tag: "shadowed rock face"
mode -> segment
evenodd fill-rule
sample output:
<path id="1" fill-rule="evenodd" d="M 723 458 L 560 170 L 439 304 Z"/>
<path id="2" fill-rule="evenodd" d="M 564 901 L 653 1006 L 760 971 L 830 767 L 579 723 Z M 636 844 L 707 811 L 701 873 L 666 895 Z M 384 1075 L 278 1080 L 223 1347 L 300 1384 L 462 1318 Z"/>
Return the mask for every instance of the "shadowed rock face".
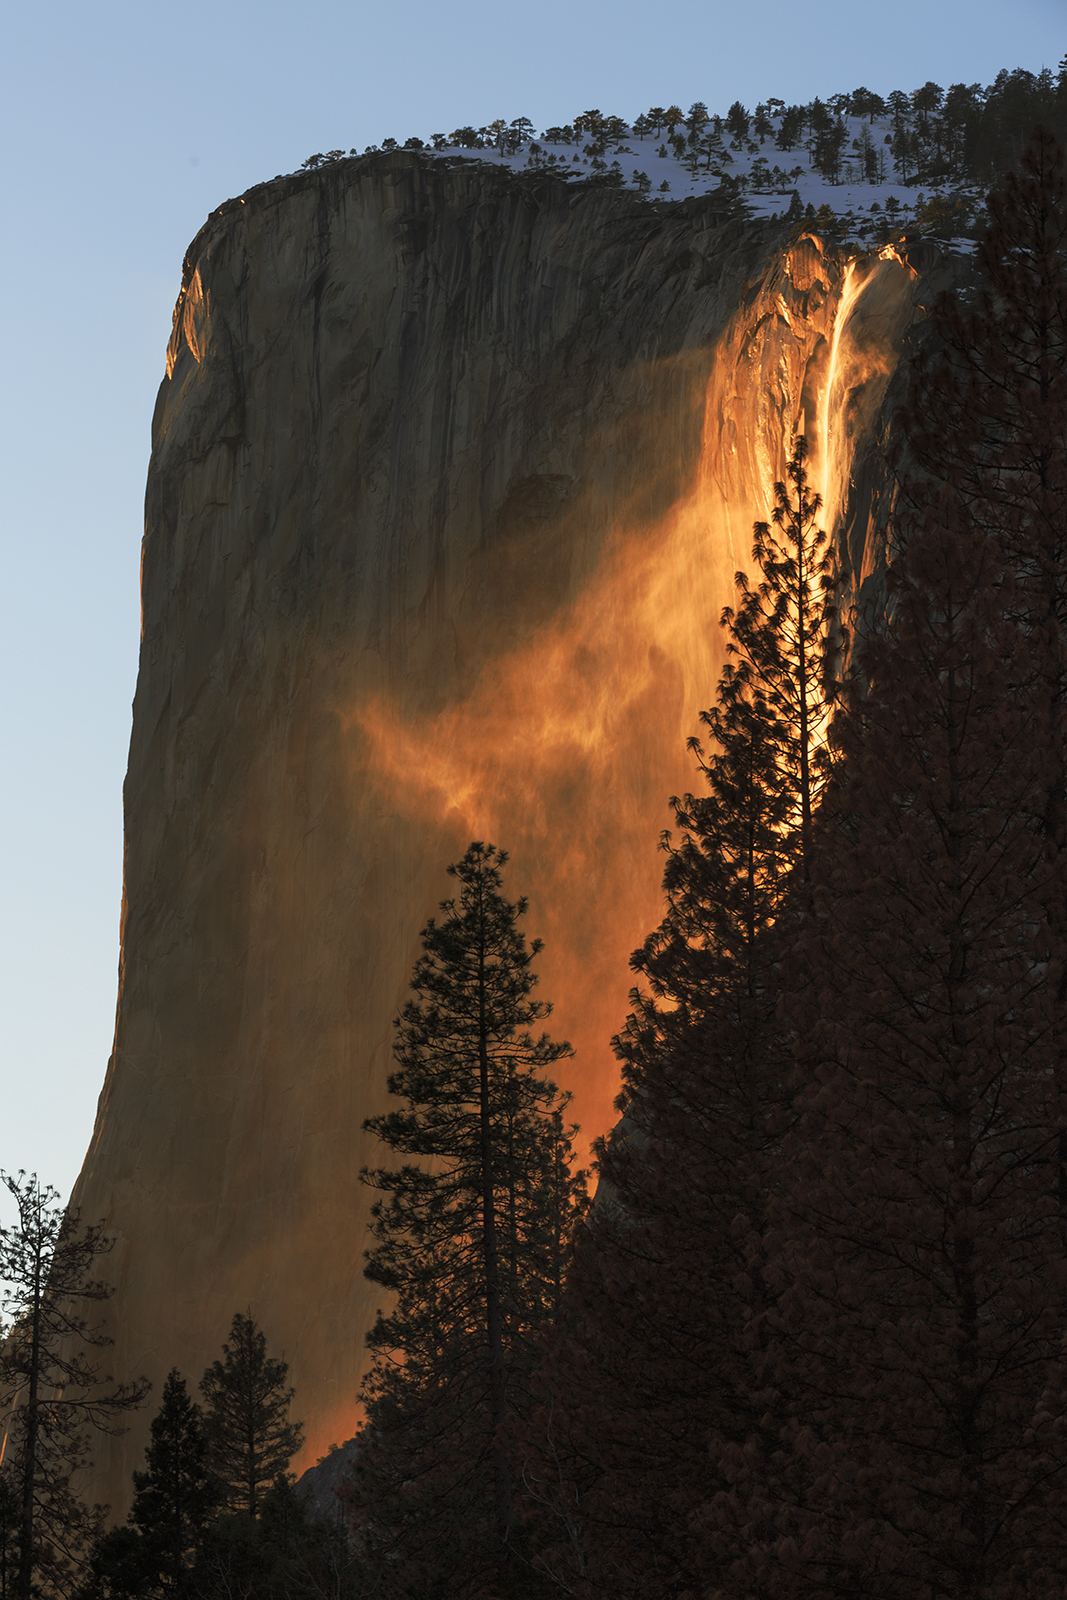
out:
<path id="1" fill-rule="evenodd" d="M 363 1337 L 380 1297 L 360 1277 L 370 1200 L 358 1170 L 377 1157 L 361 1121 L 383 1108 L 392 1032 L 425 919 L 449 890 L 443 868 L 476 836 L 513 850 L 512 894 L 530 894 L 529 932 L 546 937 L 541 989 L 580 1054 L 564 1071 L 587 1136 L 606 1127 L 617 1082 L 608 1040 L 625 1015 L 628 953 L 658 917 L 657 833 L 670 819 L 665 799 L 692 781 L 684 742 L 713 693 L 722 653 L 716 621 L 801 411 L 810 430 L 826 375 L 843 269 L 807 240 L 781 255 L 775 229 L 725 221 L 708 201 L 658 212 L 626 195 L 398 155 L 367 158 L 261 187 L 212 216 L 190 249 L 154 421 L 143 558 L 143 637 L 127 783 L 122 955 L 115 1046 L 75 1203 L 116 1232 L 109 1314 L 116 1376 L 178 1367 L 195 1381 L 217 1353 L 235 1310 L 249 1308 L 289 1364 L 309 1442 L 302 1465 L 354 1431 Z M 892 396 L 893 354 L 841 389 L 843 489 L 858 573 L 877 583 L 880 557 L 867 529 L 884 509 L 878 450 Z M 915 313 L 917 287 L 902 266 L 872 263 L 853 344 L 896 350 Z M 92 1492 L 122 1512 L 147 1434 L 148 1411 L 124 1439 L 100 1443 Z"/>

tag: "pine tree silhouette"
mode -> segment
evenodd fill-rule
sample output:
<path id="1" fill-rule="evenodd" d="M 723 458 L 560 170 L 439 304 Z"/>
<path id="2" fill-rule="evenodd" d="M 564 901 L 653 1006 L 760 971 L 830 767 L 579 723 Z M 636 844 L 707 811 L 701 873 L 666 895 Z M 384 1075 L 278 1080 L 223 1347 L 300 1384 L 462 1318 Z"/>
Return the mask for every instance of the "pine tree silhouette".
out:
<path id="1" fill-rule="evenodd" d="M 173 1368 L 164 1383 L 160 1409 L 152 1422 L 150 1442 L 146 1450 L 146 1470 L 133 1472 L 135 1492 L 127 1524 L 110 1529 L 96 1542 L 77 1600 L 106 1600 L 110 1597 L 141 1595 L 192 1595 L 196 1589 L 192 1571 L 205 1529 L 219 1507 L 219 1494 L 207 1468 L 207 1445 L 200 1408 L 190 1399 L 184 1378 Z"/>
<path id="2" fill-rule="evenodd" d="M 782 1016 L 795 1041 L 793 1117 L 779 1152 L 767 1273 L 778 1289 L 764 1345 L 768 1386 L 779 1398 L 774 1445 L 751 1431 L 728 1461 L 732 1483 L 704 1507 L 705 1573 L 728 1563 L 737 1592 L 768 1584 L 776 1595 L 965 1596 L 970 1600 L 1060 1594 L 1067 1578 L 1067 1379 L 1061 1338 L 1067 1311 L 1062 1155 L 1067 1124 L 1063 1073 L 1064 859 L 1053 811 L 1063 766 L 1056 697 L 1062 658 L 1056 506 L 1063 489 L 1064 390 L 1053 357 L 1063 326 L 1064 181 L 1048 140 L 1039 135 L 1018 179 L 995 204 L 983 256 L 990 286 L 969 311 L 942 301 L 935 318 L 942 351 L 919 368 L 906 421 L 913 466 L 904 481 L 890 578 L 891 626 L 862 643 L 859 680 L 840 728 L 844 762 L 815 836 L 812 907 L 790 948 Z"/>
<path id="3" fill-rule="evenodd" d="M 204 1399 L 204 1419 L 210 1466 L 226 1508 L 256 1517 L 264 1493 L 286 1469 L 303 1441 L 303 1425 L 288 1421 L 288 1410 L 295 1391 L 287 1386 L 288 1366 L 284 1360 L 267 1356 L 266 1337 L 249 1313 L 235 1313 L 228 1342 L 223 1345 L 223 1360 L 214 1362 L 205 1372 L 199 1387 Z"/>
<path id="4" fill-rule="evenodd" d="M 501 892 L 506 853 L 476 842 L 450 871 L 461 889 L 425 927 L 409 999 L 398 1022 L 390 1090 L 404 1105 L 365 1123 L 394 1151 L 414 1160 L 362 1173 L 385 1197 L 373 1205 L 375 1247 L 367 1253 L 366 1276 L 396 1294 L 395 1309 L 379 1317 L 367 1340 L 376 1360 L 362 1390 L 368 1420 L 356 1466 L 353 1501 L 371 1555 L 404 1591 L 472 1596 L 511 1590 L 524 1571 L 514 1507 L 521 1480 L 512 1439 L 513 1421 L 524 1414 L 540 1335 L 558 1309 L 565 1244 L 584 1203 L 584 1175 L 571 1172 L 571 1134 L 562 1121 L 569 1099 L 542 1073 L 571 1052 L 569 1045 L 530 1031 L 551 1009 L 532 997 L 539 940 L 528 946 L 518 924 L 527 902 L 509 902 Z"/>
<path id="5" fill-rule="evenodd" d="M 691 740 L 708 792 L 671 800 L 682 838 L 665 837 L 667 913 L 631 962 L 644 984 L 631 995 L 633 1011 L 615 1046 L 624 1066 L 623 1124 L 600 1148 L 601 1188 L 589 1228 L 580 1234 L 568 1292 L 575 1328 L 557 1342 L 552 1369 L 554 1446 L 542 1461 L 537 1491 L 557 1521 L 546 1559 L 566 1582 L 583 1580 L 597 1593 L 651 1598 L 685 1593 L 698 1582 L 699 1550 L 688 1521 L 704 1497 L 715 1442 L 743 1437 L 766 1411 L 756 1334 L 774 1302 L 764 1271 L 768 1174 L 777 1149 L 786 1063 L 774 1015 L 779 989 L 780 923 L 793 897 L 802 896 L 811 846 L 811 820 L 830 769 L 819 744 L 827 719 L 823 649 L 832 583 L 826 536 L 817 525 L 818 499 L 807 488 L 804 440 L 797 439 L 769 522 L 754 526 L 757 583 L 738 572 L 739 603 L 722 614 L 730 643 L 715 707 L 703 715 L 710 748 Z M 576 1494 L 583 1534 L 578 1541 L 570 1508 Z"/>
<path id="6" fill-rule="evenodd" d="M 86 1545 L 99 1533 L 103 1508 L 86 1506 L 71 1482 L 76 1471 L 88 1463 L 90 1432 L 122 1433 L 122 1414 L 141 1405 L 150 1386 L 144 1379 L 117 1384 L 103 1369 L 97 1353 L 113 1342 L 83 1314 L 88 1307 L 111 1297 L 114 1288 L 92 1274 L 113 1245 L 100 1224 L 81 1227 L 78 1214 L 56 1205 L 59 1193 L 33 1176 L 0 1174 L 18 1209 L 17 1224 L 0 1230 L 0 1304 L 13 1320 L 0 1346 L 0 1379 L 7 1406 L 0 1503 L 5 1521 L 3 1569 L 6 1573 L 10 1557 L 12 1504 L 18 1503 L 18 1563 L 9 1592 L 20 1600 L 29 1600 L 41 1581 L 62 1587 L 83 1558 Z"/>

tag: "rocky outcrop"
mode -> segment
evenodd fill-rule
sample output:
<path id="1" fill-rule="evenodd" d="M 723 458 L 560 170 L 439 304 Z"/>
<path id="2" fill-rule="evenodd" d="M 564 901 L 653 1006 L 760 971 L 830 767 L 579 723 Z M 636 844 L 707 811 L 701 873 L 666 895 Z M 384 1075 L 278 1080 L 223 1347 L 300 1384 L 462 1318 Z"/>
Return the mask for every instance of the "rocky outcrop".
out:
<path id="1" fill-rule="evenodd" d="M 335 1522 L 344 1515 L 343 1498 L 346 1481 L 350 1480 L 359 1442 L 354 1438 L 333 1448 L 317 1462 L 305 1470 L 296 1484 L 297 1492 L 301 1495 L 313 1517 L 324 1522 Z"/>
<path id="2" fill-rule="evenodd" d="M 588 1134 L 606 1127 L 616 1082 L 609 1040 L 625 1013 L 628 953 L 658 914 L 657 832 L 670 820 L 665 798 L 691 781 L 685 740 L 712 694 L 722 654 L 716 622 L 799 415 L 815 428 L 844 272 L 809 239 L 783 252 L 780 232 L 720 216 L 713 200 L 658 209 L 623 193 L 397 154 L 353 161 L 260 187 L 212 216 L 189 250 L 154 421 L 143 558 L 143 634 L 128 775 L 121 971 L 115 1045 L 75 1203 L 115 1231 L 114 1370 L 161 1378 L 173 1364 L 194 1380 L 217 1352 L 235 1310 L 248 1308 L 290 1363 L 311 1460 L 353 1431 L 363 1335 L 379 1299 L 360 1276 L 370 1200 L 358 1172 L 374 1153 L 361 1121 L 382 1108 L 392 1029 L 426 917 L 448 890 L 443 868 L 476 836 L 513 850 L 513 891 L 531 895 L 530 932 L 546 937 L 541 989 L 578 1051 L 568 1078 Z M 867 577 L 879 566 L 868 532 L 882 490 L 876 452 L 894 357 L 841 389 L 840 509 L 848 521 L 849 479 L 862 486 L 856 556 Z M 918 286 L 899 263 L 865 263 L 885 325 L 874 343 L 896 348 L 916 313 Z M 121 1509 L 147 1433 L 147 1412 L 126 1438 L 100 1445 L 94 1492 Z"/>

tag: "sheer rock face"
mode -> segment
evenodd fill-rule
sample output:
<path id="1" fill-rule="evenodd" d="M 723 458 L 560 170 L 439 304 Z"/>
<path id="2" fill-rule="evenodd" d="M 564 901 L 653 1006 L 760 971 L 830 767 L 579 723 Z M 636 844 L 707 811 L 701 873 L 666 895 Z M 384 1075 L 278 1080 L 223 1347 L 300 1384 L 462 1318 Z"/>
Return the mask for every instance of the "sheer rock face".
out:
<path id="1" fill-rule="evenodd" d="M 261 187 L 212 216 L 190 249 L 154 421 L 143 558 L 143 635 L 127 786 L 122 956 L 115 1046 L 75 1203 L 116 1232 L 109 1316 L 116 1376 L 180 1369 L 195 1381 L 219 1349 L 235 1310 L 248 1308 L 289 1362 L 309 1440 L 303 1464 L 352 1433 L 363 1337 L 380 1297 L 360 1276 L 371 1200 L 358 1169 L 377 1155 L 360 1124 L 385 1104 L 392 1029 L 426 918 L 449 890 L 443 868 L 476 836 L 513 848 L 512 892 L 531 894 L 530 933 L 547 935 L 541 987 L 580 1053 L 565 1073 L 589 1136 L 607 1125 L 615 1080 L 608 1040 L 625 1015 L 626 956 L 658 916 L 657 831 L 670 820 L 665 797 L 692 781 L 684 742 L 712 695 L 722 652 L 715 623 L 800 411 L 810 420 L 828 357 L 842 269 L 808 240 L 779 255 L 775 230 L 723 220 L 709 201 L 657 211 L 624 194 L 399 155 L 367 158 Z M 854 469 L 866 497 L 855 542 L 861 570 L 878 572 L 866 530 L 881 491 L 874 443 L 884 426 L 891 361 L 867 394 Z M 124 1511 L 152 1406 L 124 1438 L 99 1444 L 93 1494 Z M 914 317 L 915 288 L 901 267 L 879 289 L 892 344 Z"/>

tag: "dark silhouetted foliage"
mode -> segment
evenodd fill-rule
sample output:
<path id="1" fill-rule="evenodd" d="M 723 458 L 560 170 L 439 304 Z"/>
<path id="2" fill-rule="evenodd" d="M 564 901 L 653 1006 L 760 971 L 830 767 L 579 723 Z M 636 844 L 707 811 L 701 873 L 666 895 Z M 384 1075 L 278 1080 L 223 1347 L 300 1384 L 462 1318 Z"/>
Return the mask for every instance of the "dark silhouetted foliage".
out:
<path id="1" fill-rule="evenodd" d="M 722 614 L 730 642 L 716 706 L 702 717 L 713 742 L 707 753 L 693 740 L 708 793 L 671 801 L 682 835 L 677 846 L 667 837 L 667 915 L 631 961 L 647 988 L 634 990 L 632 1015 L 616 1043 L 624 1074 L 624 1122 L 600 1149 L 601 1189 L 587 1229 L 581 1231 L 569 1286 L 570 1320 L 554 1346 L 541 1459 L 531 1474 L 531 1491 L 555 1523 L 543 1546 L 544 1565 L 578 1593 L 655 1598 L 688 1593 L 699 1572 L 689 1519 L 706 1494 L 715 1441 L 745 1436 L 762 1409 L 748 1336 L 770 1304 L 761 1264 L 765 1249 L 768 1161 L 773 1159 L 787 1063 L 774 1015 L 779 989 L 779 922 L 791 896 L 800 892 L 811 847 L 811 819 L 828 770 L 818 751 L 827 716 L 823 654 L 830 574 L 817 497 L 808 490 L 803 440 L 796 440 L 770 523 L 756 524 L 754 554 L 761 581 L 738 574 L 739 603 Z"/>
<path id="2" fill-rule="evenodd" d="M 91 1274 L 112 1246 L 101 1225 L 81 1227 L 79 1216 L 56 1205 L 58 1192 L 21 1173 L 2 1178 L 18 1209 L 17 1225 L 0 1230 L 0 1278 L 7 1286 L 1 1303 L 14 1322 L 0 1346 L 0 1386 L 9 1400 L 2 1474 L 5 1517 L 18 1504 L 18 1567 L 9 1593 L 26 1600 L 43 1585 L 61 1589 L 70 1579 L 87 1545 L 99 1531 L 103 1510 L 86 1506 L 70 1484 L 74 1472 L 88 1462 L 90 1432 L 121 1433 L 121 1415 L 142 1404 L 149 1386 L 146 1381 L 116 1384 L 91 1354 L 112 1342 L 82 1316 L 84 1306 L 110 1298 L 113 1288 Z M 5 1537 L 5 1582 L 11 1554 L 10 1528 Z"/>
<path id="3" fill-rule="evenodd" d="M 288 1411 L 294 1392 L 287 1384 L 288 1366 L 284 1360 L 267 1356 L 265 1336 L 251 1315 L 235 1313 L 228 1343 L 223 1345 L 223 1359 L 210 1365 L 199 1385 L 204 1401 L 204 1420 L 209 1465 L 226 1508 L 256 1517 L 263 1492 L 282 1475 L 304 1439 L 302 1425 L 288 1421 Z"/>
<path id="4" fill-rule="evenodd" d="M 570 1134 L 562 1121 L 568 1098 L 541 1074 L 571 1048 L 529 1031 L 551 1008 L 532 997 L 538 940 L 528 947 L 518 924 L 527 902 L 510 903 L 501 892 L 504 852 L 476 842 L 453 869 L 461 890 L 424 929 L 409 1000 L 399 1018 L 390 1091 L 404 1106 L 366 1123 L 392 1150 L 415 1160 L 363 1174 L 385 1197 L 373 1206 L 376 1246 L 367 1254 L 367 1275 L 397 1295 L 395 1309 L 380 1318 L 367 1340 L 376 1358 L 363 1392 L 368 1421 L 356 1461 L 352 1502 L 363 1538 L 392 1592 L 416 1596 L 522 1594 L 535 1582 L 522 1556 L 522 1531 L 514 1519 L 521 1474 L 512 1439 L 514 1421 L 525 1413 L 540 1332 L 557 1312 L 564 1248 L 584 1195 L 582 1179 L 571 1172 Z"/>

